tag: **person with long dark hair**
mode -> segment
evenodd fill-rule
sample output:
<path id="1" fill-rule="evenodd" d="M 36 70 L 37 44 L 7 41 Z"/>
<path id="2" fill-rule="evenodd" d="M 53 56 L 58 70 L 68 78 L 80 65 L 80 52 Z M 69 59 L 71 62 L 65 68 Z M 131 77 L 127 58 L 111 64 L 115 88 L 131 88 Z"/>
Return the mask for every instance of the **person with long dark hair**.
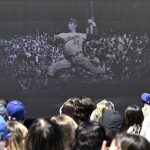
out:
<path id="1" fill-rule="evenodd" d="M 97 122 L 93 122 L 87 121 L 89 122 L 84 122 L 79 125 L 76 131 L 75 139 L 75 143 L 74 150 L 100 150 L 101 148 L 101 146 L 103 142 L 103 140 L 105 140 L 109 141 L 109 139 L 107 135 L 106 134 L 105 128 L 99 123 Z"/>
<path id="2" fill-rule="evenodd" d="M 63 150 L 63 148 L 62 135 L 59 127 L 56 123 L 52 122 L 42 119 L 37 119 L 31 126 L 27 135 L 27 137 L 25 145 L 25 150 Z"/>
<path id="3" fill-rule="evenodd" d="M 128 133 L 132 133 L 139 134 L 141 130 L 142 123 L 144 119 L 143 113 L 141 108 L 139 106 L 135 105 L 132 105 L 128 106 L 125 110 L 124 116 L 125 120 L 125 129 Z"/>

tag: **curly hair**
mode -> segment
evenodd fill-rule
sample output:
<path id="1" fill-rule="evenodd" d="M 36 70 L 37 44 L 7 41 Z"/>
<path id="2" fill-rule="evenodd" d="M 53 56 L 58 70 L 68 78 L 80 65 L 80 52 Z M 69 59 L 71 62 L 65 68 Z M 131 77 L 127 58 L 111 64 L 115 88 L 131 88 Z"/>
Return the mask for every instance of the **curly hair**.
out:
<path id="1" fill-rule="evenodd" d="M 90 120 L 94 121 L 98 121 L 99 119 L 102 115 L 104 111 L 104 110 L 109 109 L 115 110 L 114 104 L 110 101 L 108 101 L 104 99 L 105 100 L 100 101 L 96 106 L 96 108 L 92 113 L 90 117 Z"/>
<path id="2" fill-rule="evenodd" d="M 62 105 L 60 109 L 60 113 L 63 113 L 68 115 L 73 118 L 76 122 L 78 124 L 83 121 L 86 121 L 90 119 L 90 116 L 95 107 L 95 106 L 91 99 L 86 97 L 75 97 L 77 98 L 72 98 L 68 100 Z"/>

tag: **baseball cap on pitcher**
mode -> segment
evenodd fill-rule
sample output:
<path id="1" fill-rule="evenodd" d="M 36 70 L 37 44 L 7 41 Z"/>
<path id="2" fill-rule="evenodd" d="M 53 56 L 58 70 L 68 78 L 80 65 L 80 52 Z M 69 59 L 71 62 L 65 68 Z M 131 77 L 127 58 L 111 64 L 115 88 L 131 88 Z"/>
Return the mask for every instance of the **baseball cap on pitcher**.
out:
<path id="1" fill-rule="evenodd" d="M 72 23 L 77 24 L 77 20 L 75 18 L 71 18 L 70 17 L 69 22 L 74 22 Z"/>
<path id="2" fill-rule="evenodd" d="M 142 101 L 147 104 L 150 105 L 150 94 L 148 93 L 143 93 L 141 96 Z"/>

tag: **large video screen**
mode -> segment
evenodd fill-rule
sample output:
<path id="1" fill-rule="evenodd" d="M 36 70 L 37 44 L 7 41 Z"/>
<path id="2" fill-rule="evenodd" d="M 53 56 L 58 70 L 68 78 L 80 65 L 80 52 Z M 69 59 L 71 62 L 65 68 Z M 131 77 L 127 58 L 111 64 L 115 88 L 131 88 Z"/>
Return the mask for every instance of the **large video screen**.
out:
<path id="1" fill-rule="evenodd" d="M 148 81 L 150 73 L 150 39 L 149 35 L 150 27 L 150 2 L 146 0 L 141 1 L 137 0 L 132 1 L 128 0 L 100 0 L 14 0 L 0 0 L 0 81 L 1 95 L 7 97 L 19 95 L 21 97 L 27 95 L 43 98 L 48 96 L 57 97 L 67 97 L 75 95 L 89 95 L 98 97 L 100 93 L 103 97 L 107 94 L 112 95 L 120 95 L 130 93 L 138 93 L 139 89 L 149 89 Z"/>

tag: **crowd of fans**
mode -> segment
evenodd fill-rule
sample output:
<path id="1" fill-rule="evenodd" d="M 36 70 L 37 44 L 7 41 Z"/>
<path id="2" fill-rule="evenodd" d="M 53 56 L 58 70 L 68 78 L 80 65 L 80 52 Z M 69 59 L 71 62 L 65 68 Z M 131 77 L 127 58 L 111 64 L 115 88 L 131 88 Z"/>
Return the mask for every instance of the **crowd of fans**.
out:
<path id="1" fill-rule="evenodd" d="M 141 95 L 141 99 L 145 105 L 141 108 L 137 105 L 130 105 L 125 108 L 124 114 L 121 114 L 116 108 L 112 101 L 107 101 L 106 99 L 102 100 L 95 105 L 93 100 L 87 97 L 76 97 L 66 100 L 59 110 L 59 114 L 55 116 L 48 118 L 38 118 L 29 124 L 27 124 L 26 112 L 26 108 L 24 104 L 19 100 L 13 100 L 7 101 L 3 99 L 0 99 L 0 149 L 3 150 L 50 150 L 48 149 L 57 150 L 123 150 L 150 150 L 150 138 L 149 134 L 150 128 L 150 93 L 144 93 Z"/>
<path id="2" fill-rule="evenodd" d="M 122 79 L 126 79 L 137 78 L 142 77 L 142 68 L 145 64 L 146 62 L 144 58 L 144 56 L 148 48 L 148 36 L 145 34 L 141 35 L 127 34 L 116 34 L 110 33 L 112 34 L 102 34 L 100 38 L 97 40 L 92 40 L 88 42 L 86 42 L 85 51 L 86 55 L 88 55 L 91 59 L 95 59 L 101 64 L 99 65 L 104 65 L 106 69 L 111 77 L 111 79 L 117 78 Z"/>
<path id="3" fill-rule="evenodd" d="M 145 75 L 143 69 L 147 63 L 145 57 L 148 53 L 149 38 L 148 38 L 147 34 L 142 34 L 138 35 L 132 34 L 126 34 L 114 33 L 104 34 L 104 33 L 99 35 L 96 39 L 86 40 L 83 45 L 83 54 L 90 59 L 92 63 L 96 66 L 103 66 L 106 70 L 106 74 L 97 77 L 97 76 L 83 68 L 73 66 L 69 69 L 61 71 L 56 76 L 57 79 L 64 79 L 80 77 L 82 79 L 88 78 L 95 79 L 110 79 L 108 80 L 117 79 L 124 79 L 139 78 Z M 6 38 L 0 37 L 0 73 L 3 74 L 8 75 L 8 77 L 17 80 L 22 89 L 26 89 L 38 87 L 41 88 L 47 85 L 47 74 L 48 68 L 53 62 L 57 62 L 65 57 L 63 50 L 64 47 L 62 41 L 58 41 L 52 44 L 51 42 L 54 36 L 46 33 L 40 34 L 39 33 L 32 35 L 25 35 L 23 36 L 19 35 L 15 35 L 12 37 Z"/>

